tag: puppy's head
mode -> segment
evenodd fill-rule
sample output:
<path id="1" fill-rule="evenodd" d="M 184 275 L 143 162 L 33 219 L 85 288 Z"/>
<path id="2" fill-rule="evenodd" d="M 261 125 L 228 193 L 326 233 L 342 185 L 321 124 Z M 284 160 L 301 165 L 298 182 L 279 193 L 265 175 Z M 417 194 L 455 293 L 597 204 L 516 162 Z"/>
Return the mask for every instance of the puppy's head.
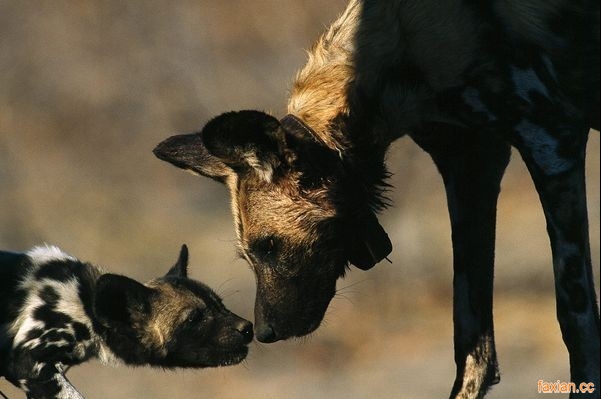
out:
<path id="1" fill-rule="evenodd" d="M 339 153 L 318 140 L 308 127 L 299 120 L 292 124 L 258 111 L 227 112 L 208 122 L 200 133 L 171 136 L 153 150 L 156 156 L 178 167 L 213 179 L 226 184 L 230 191 L 240 254 L 250 265 L 256 276 L 257 286 L 255 321 L 258 341 L 269 342 L 308 334 L 318 327 L 335 292 L 337 279 L 344 275 L 348 263 L 365 270 L 372 267 L 390 253 L 392 246 L 369 201 L 374 196 L 363 183 L 363 174 L 381 174 L 384 170 L 367 171 L 364 166 L 341 159 Z"/>
<path id="2" fill-rule="evenodd" d="M 153 280 L 144 285 L 124 276 L 105 274 L 98 279 L 93 310 L 99 322 L 107 331 L 107 344 L 112 351 L 127 363 L 156 365 L 166 367 L 191 367 L 196 368 L 232 365 L 241 362 L 248 353 L 247 345 L 252 341 L 253 333 L 252 324 L 229 311 L 223 304 L 220 298 L 207 286 L 187 277 L 188 250 L 184 244 L 177 262 L 164 276 Z"/>

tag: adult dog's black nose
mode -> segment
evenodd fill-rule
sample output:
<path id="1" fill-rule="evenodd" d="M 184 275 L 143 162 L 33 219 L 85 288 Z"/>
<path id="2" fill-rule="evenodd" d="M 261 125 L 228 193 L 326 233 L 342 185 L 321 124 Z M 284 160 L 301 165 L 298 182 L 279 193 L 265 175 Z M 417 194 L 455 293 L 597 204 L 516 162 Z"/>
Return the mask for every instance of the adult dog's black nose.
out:
<path id="1" fill-rule="evenodd" d="M 270 343 L 274 342 L 278 340 L 276 333 L 272 326 L 268 324 L 262 324 L 257 327 L 256 336 L 258 341 L 265 343 Z"/>
<path id="2" fill-rule="evenodd" d="M 244 343 L 249 343 L 252 341 L 253 337 L 253 327 L 252 323 L 246 320 L 240 320 L 235 327 L 237 331 L 241 334 L 244 340 Z"/>

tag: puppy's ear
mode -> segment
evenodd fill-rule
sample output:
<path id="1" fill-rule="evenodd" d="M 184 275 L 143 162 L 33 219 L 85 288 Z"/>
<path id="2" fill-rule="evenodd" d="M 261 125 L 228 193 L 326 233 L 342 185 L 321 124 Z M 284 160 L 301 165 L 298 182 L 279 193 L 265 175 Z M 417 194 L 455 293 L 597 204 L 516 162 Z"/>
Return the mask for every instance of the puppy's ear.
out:
<path id="1" fill-rule="evenodd" d="M 104 274 L 97 280 L 94 301 L 94 311 L 96 316 L 101 323 L 108 327 L 114 327 L 127 325 L 131 325 L 133 320 L 138 319 L 150 312 L 150 298 L 153 293 L 151 289 L 134 280 L 124 276 L 112 274 Z"/>
<path id="2" fill-rule="evenodd" d="M 172 136 L 157 145 L 152 152 L 160 159 L 170 163 L 179 168 L 208 177 L 223 183 L 228 176 L 234 173 L 233 170 L 216 157 L 210 153 L 203 143 L 202 135 L 198 133 L 188 134 Z"/>
<path id="3" fill-rule="evenodd" d="M 189 255 L 188 249 L 186 245 L 182 245 L 178 259 L 174 266 L 169 270 L 165 276 L 166 277 L 187 278 L 187 270 Z"/>
<path id="4" fill-rule="evenodd" d="M 392 244 L 387 234 L 383 228 L 379 223 L 374 213 L 370 210 L 367 215 L 359 218 L 350 223 L 349 236 L 347 240 L 347 256 L 350 263 L 360 269 L 367 270 L 371 268 L 387 256 L 392 250 Z"/>
<path id="5" fill-rule="evenodd" d="M 240 172 L 250 171 L 267 181 L 271 181 L 274 170 L 282 163 L 285 145 L 285 135 L 277 119 L 263 112 L 248 110 L 232 112 L 222 114 L 208 122 L 202 130 L 203 141 L 209 152 L 235 171 Z"/>

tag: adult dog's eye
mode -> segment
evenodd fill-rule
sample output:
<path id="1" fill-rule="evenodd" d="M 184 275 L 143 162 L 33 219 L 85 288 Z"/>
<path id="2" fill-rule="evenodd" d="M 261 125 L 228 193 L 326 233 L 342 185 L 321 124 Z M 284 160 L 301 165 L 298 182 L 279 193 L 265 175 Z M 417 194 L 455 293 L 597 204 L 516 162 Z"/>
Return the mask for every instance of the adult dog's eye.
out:
<path id="1" fill-rule="evenodd" d="M 202 321 L 204 314 L 202 310 L 200 309 L 196 309 L 194 310 L 188 314 L 187 321 L 189 323 L 196 323 Z"/>

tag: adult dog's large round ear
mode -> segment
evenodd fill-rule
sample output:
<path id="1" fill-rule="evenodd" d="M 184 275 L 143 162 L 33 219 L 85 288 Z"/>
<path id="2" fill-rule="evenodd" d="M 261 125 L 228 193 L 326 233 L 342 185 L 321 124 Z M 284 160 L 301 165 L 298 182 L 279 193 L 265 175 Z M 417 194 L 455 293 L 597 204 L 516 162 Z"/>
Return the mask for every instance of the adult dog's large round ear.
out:
<path id="1" fill-rule="evenodd" d="M 266 181 L 271 181 L 274 171 L 283 161 L 285 145 L 285 135 L 277 119 L 261 111 L 245 110 L 241 111 L 229 112 L 220 115 L 207 123 L 201 132 L 204 144 L 210 153 L 219 159 L 225 164 L 238 172 L 250 171 L 255 173 Z"/>
<path id="2" fill-rule="evenodd" d="M 232 169 L 226 165 L 217 157 L 211 154 L 205 146 L 200 133 L 194 133 L 171 136 L 157 145 L 152 152 L 160 159 L 170 163 L 179 168 L 214 179 L 223 183 L 229 175 L 235 173 Z"/>

